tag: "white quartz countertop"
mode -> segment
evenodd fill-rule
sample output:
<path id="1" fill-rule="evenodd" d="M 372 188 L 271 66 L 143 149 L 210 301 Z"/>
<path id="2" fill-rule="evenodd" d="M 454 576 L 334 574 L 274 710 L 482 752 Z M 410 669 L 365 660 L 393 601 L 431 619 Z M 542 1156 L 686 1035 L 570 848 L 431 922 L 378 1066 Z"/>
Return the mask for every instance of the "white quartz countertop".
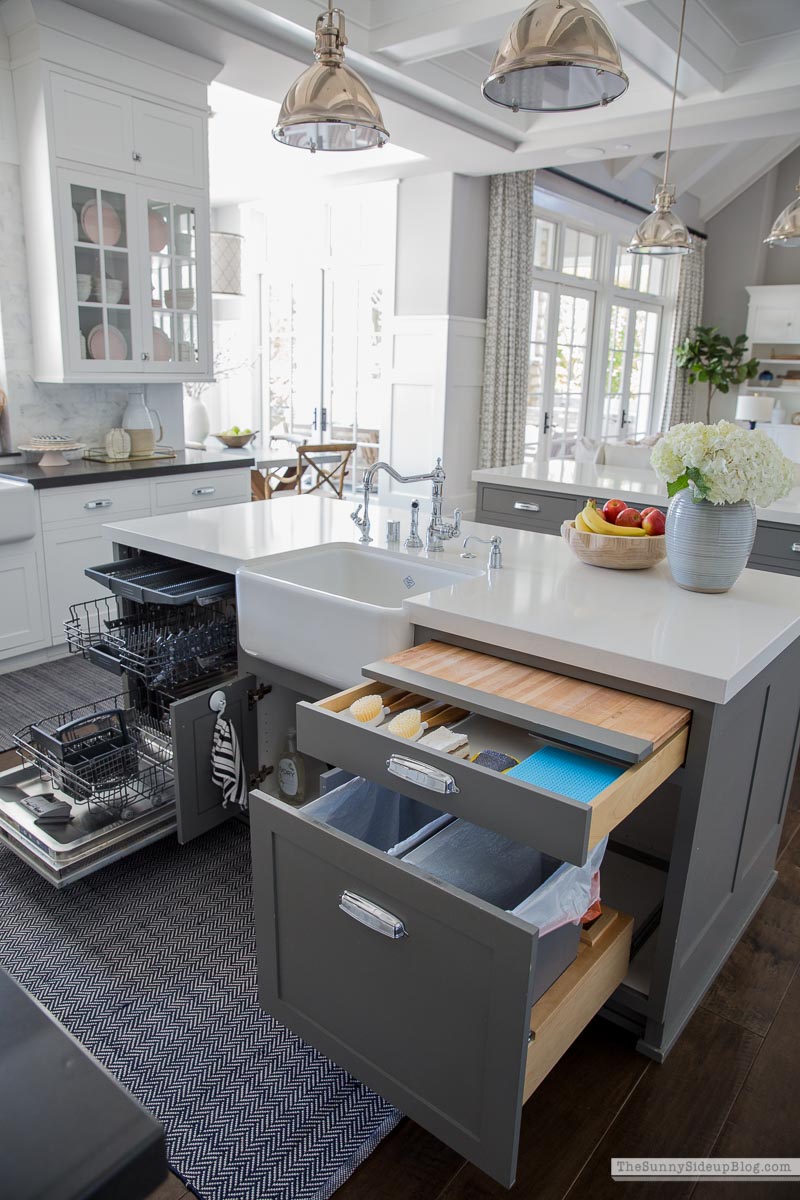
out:
<path id="1" fill-rule="evenodd" d="M 502 534 L 504 568 L 404 602 L 417 625 L 467 638 L 487 646 L 519 651 L 568 665 L 710 701 L 725 703 L 800 635 L 800 578 L 747 570 L 729 593 L 717 596 L 688 593 L 673 583 L 666 562 L 648 571 L 618 572 L 580 564 L 558 537 L 466 523 L 463 533 Z M 170 514 L 105 525 L 104 534 L 115 542 L 228 572 L 293 549 L 359 539 L 350 517 L 352 503 L 307 496 Z M 408 530 L 408 509 L 372 507 L 374 546 L 386 548 L 386 520 L 401 519 L 403 537 Z M 451 540 L 437 561 L 458 560 L 462 544 Z M 397 553 L 425 557 L 427 552 L 405 551 L 401 544 Z M 488 547 L 476 546 L 483 560 Z"/>
<path id="2" fill-rule="evenodd" d="M 473 472 L 473 481 L 504 487 L 560 493 L 569 495 L 606 498 L 610 496 L 630 497 L 632 503 L 668 505 L 667 489 L 649 469 L 609 466 L 556 459 L 541 463 L 527 463 L 505 467 L 480 469 Z M 759 521 L 800 525 L 800 486 L 793 489 L 788 496 L 766 508 L 757 510 Z"/>

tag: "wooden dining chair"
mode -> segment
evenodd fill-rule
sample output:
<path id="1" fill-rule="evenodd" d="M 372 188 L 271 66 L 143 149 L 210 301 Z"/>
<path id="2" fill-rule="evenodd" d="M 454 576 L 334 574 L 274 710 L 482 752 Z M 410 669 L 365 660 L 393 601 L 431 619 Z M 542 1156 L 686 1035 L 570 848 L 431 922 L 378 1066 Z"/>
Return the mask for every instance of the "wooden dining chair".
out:
<path id="1" fill-rule="evenodd" d="M 263 500 L 270 500 L 277 493 L 295 493 L 297 489 L 298 465 L 294 464 L 290 466 L 263 471 L 259 469 L 251 469 L 251 497 L 252 501 Z"/>
<path id="2" fill-rule="evenodd" d="M 308 494 L 329 486 L 338 498 L 342 498 L 345 480 L 349 471 L 351 459 L 357 447 L 355 443 L 324 443 L 302 445 L 297 448 L 298 458 L 296 489 L 297 493 Z M 316 456 L 336 454 L 340 455 L 338 462 L 319 462 Z M 303 483 L 304 475 L 311 472 L 309 483 L 304 488 Z"/>

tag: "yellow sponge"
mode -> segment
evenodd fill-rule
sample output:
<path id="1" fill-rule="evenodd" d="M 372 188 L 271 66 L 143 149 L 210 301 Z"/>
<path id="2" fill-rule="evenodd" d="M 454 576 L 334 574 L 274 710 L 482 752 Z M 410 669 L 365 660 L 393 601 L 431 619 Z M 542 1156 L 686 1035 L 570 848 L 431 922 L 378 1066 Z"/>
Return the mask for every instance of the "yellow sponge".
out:
<path id="1" fill-rule="evenodd" d="M 359 722 L 366 723 L 373 720 L 382 714 L 383 708 L 382 696 L 376 694 L 363 697 L 355 701 L 350 707 L 349 711 L 353 718 Z"/>
<path id="2" fill-rule="evenodd" d="M 421 730 L 422 726 L 421 714 L 419 709 L 410 709 L 395 716 L 387 727 L 388 732 L 402 738 L 411 740 L 415 739 Z"/>

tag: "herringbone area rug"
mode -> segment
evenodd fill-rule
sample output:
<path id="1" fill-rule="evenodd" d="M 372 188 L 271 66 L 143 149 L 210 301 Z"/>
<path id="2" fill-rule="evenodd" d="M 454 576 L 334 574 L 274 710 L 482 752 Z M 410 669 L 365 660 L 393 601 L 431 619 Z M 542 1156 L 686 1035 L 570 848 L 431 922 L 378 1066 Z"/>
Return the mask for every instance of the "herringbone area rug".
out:
<path id="1" fill-rule="evenodd" d="M 398 1121 L 400 1113 L 264 1014 L 257 1002 L 254 930 L 251 917 L 249 836 L 240 825 L 229 824 L 183 848 L 170 838 L 59 893 L 4 848 L 0 846 L 0 961 L 166 1126 L 170 1165 L 203 1200 L 326 1200 Z"/>

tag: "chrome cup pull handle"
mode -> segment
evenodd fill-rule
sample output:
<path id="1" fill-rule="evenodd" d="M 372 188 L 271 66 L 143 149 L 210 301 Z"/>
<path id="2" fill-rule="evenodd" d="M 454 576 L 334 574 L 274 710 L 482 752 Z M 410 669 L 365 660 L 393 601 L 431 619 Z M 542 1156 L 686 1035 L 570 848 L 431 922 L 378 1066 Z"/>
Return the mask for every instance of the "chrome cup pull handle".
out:
<path id="1" fill-rule="evenodd" d="M 393 914 L 375 904 L 367 899 L 349 891 L 344 891 L 340 898 L 339 907 L 344 913 L 365 926 L 393 940 L 397 940 L 408 935 L 403 921 Z"/>
<path id="2" fill-rule="evenodd" d="M 800 553 L 800 543 L 793 543 L 791 547 L 792 552 L 796 552 Z"/>
<path id="3" fill-rule="evenodd" d="M 84 508 L 88 510 L 93 510 L 105 508 L 112 506 L 113 502 L 111 499 L 97 499 L 99 500 L 88 501 L 84 504 Z"/>
<path id="4" fill-rule="evenodd" d="M 540 512 L 540 505 L 533 503 L 524 502 L 520 501 L 516 501 L 514 505 L 515 510 L 523 511 Z"/>
<path id="5" fill-rule="evenodd" d="M 203 496 L 215 494 L 216 488 L 214 487 L 200 487 L 193 489 L 192 494 L 194 496 Z"/>
<path id="6" fill-rule="evenodd" d="M 401 755 L 392 755 L 387 761 L 387 768 L 389 773 L 405 781 L 434 792 L 445 795 L 458 793 L 459 789 L 453 777 L 444 771 L 437 768 Z"/>

